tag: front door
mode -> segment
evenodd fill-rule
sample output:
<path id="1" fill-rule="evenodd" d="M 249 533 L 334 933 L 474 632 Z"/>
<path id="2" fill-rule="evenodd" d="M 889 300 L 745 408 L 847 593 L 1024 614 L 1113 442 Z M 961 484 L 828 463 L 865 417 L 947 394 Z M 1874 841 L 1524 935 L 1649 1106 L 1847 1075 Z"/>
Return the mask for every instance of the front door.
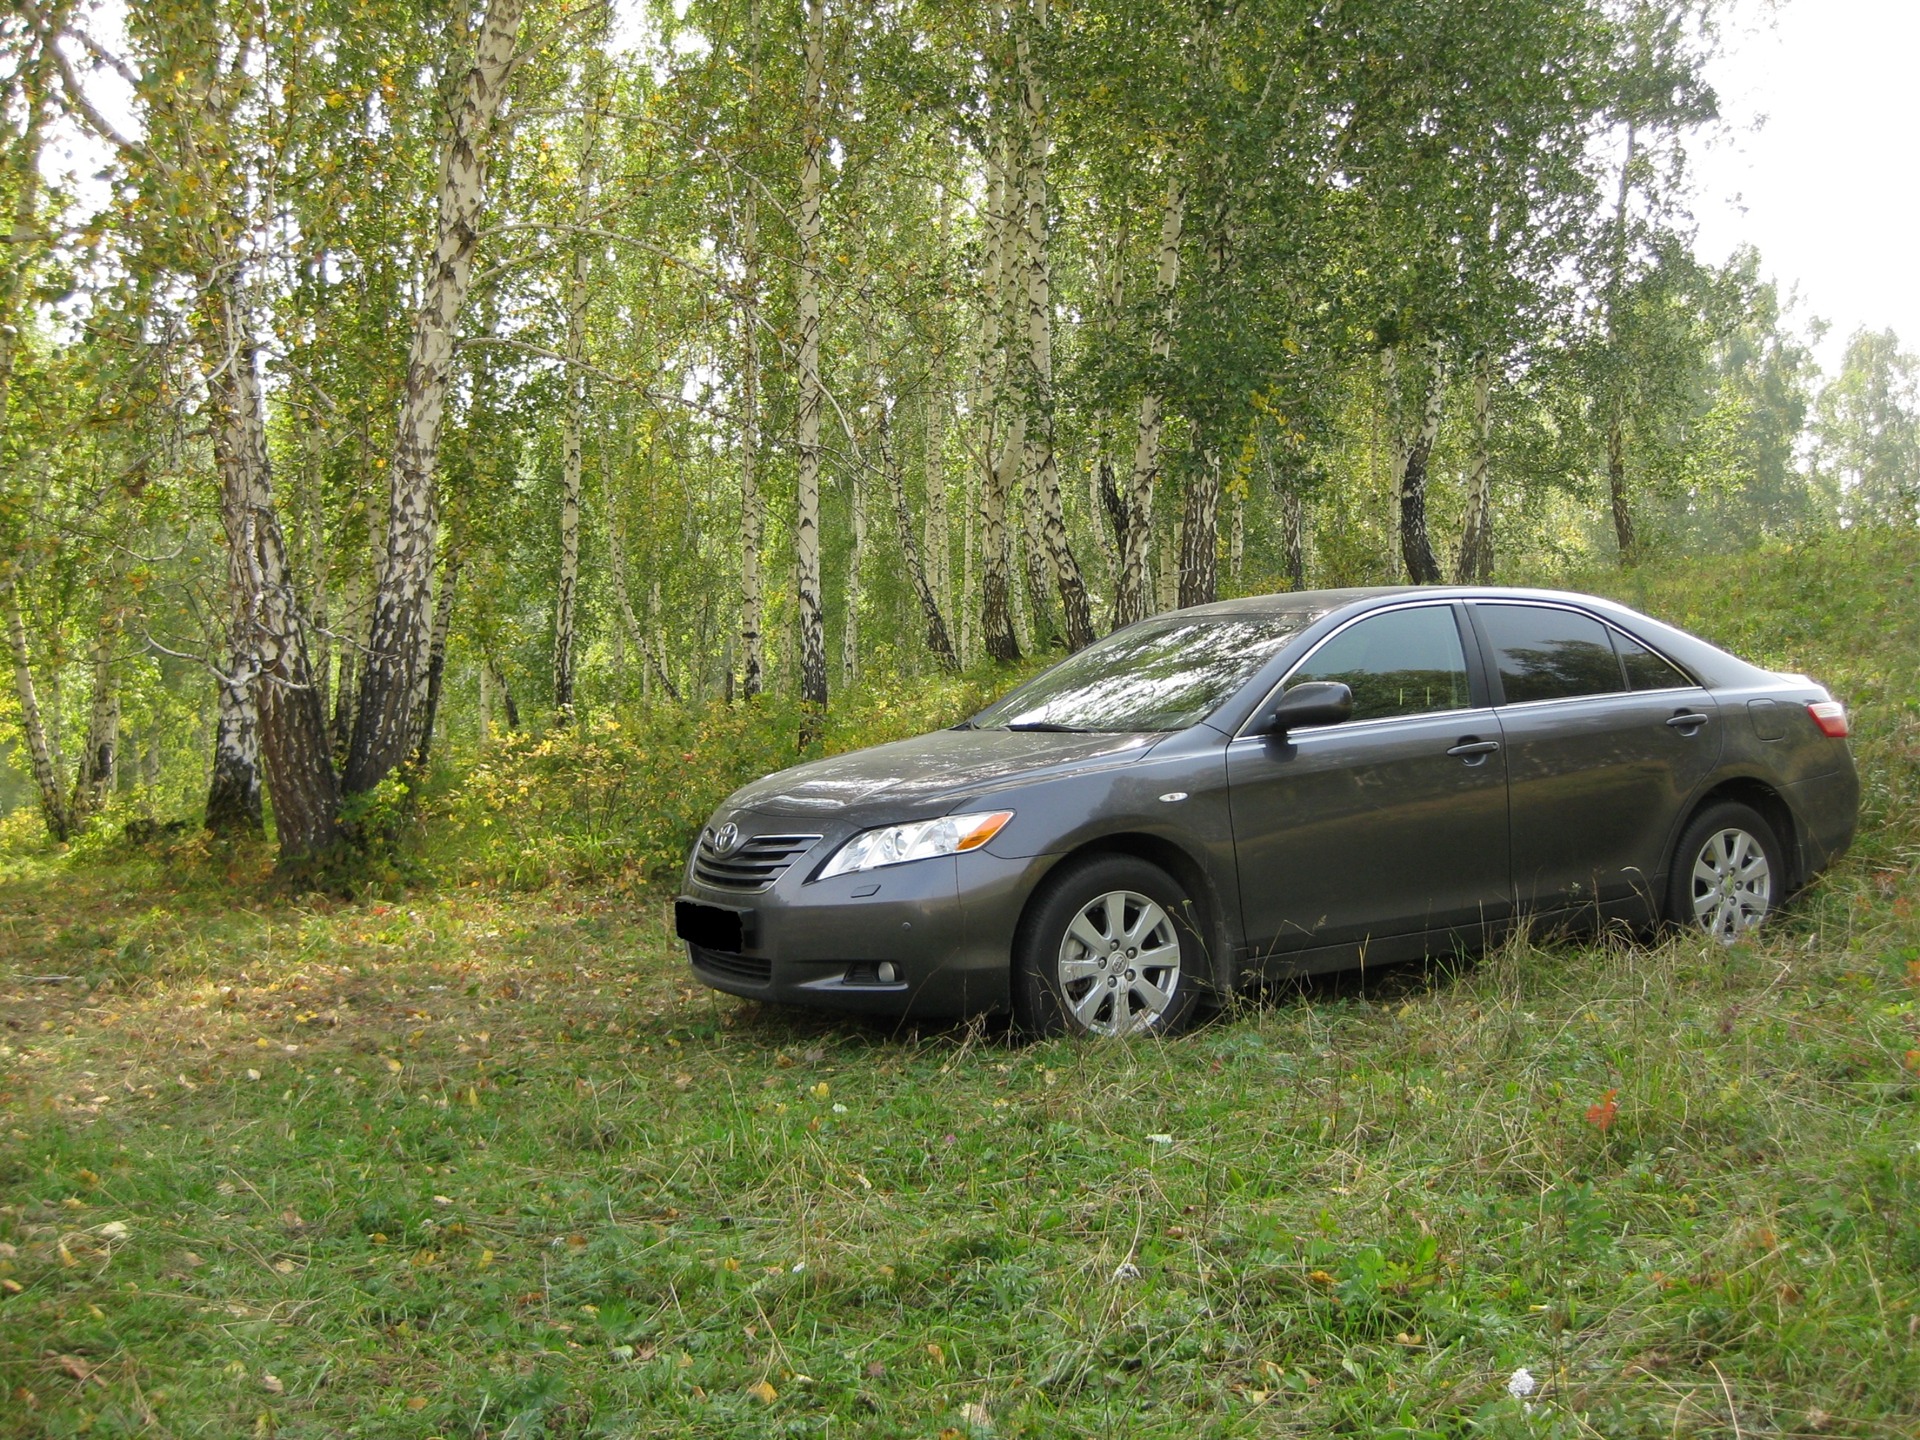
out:
<path id="1" fill-rule="evenodd" d="M 1288 685 L 1314 680 L 1343 681 L 1355 694 L 1353 718 L 1341 724 L 1297 730 L 1285 737 L 1239 737 L 1228 748 L 1228 778 L 1246 938 L 1258 956 L 1430 931 L 1478 932 L 1511 914 L 1505 752 L 1495 714 L 1473 693 L 1456 604 L 1441 602 L 1407 606 L 1362 617 L 1323 641 L 1287 678 Z"/>

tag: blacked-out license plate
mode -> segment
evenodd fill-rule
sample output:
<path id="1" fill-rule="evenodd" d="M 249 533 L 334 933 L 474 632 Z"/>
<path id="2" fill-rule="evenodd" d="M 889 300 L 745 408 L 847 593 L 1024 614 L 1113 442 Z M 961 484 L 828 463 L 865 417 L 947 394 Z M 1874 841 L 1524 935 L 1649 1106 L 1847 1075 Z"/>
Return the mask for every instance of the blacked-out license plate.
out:
<path id="1" fill-rule="evenodd" d="M 739 955 L 746 947 L 753 933 L 753 911 L 716 906 L 680 897 L 675 902 L 676 936 L 703 949 Z"/>

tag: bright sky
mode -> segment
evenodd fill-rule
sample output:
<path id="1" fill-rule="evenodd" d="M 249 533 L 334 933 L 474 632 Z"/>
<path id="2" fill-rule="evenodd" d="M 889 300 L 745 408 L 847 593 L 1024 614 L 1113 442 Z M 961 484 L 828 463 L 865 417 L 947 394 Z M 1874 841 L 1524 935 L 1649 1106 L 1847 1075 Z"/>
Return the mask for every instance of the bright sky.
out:
<path id="1" fill-rule="evenodd" d="M 1847 336 L 1859 327 L 1896 330 L 1906 351 L 1920 350 L 1920 93 L 1915 84 L 1915 63 L 1920 60 L 1920 5 L 1911 0 L 1787 0 L 1770 20 L 1765 0 L 1741 0 L 1725 29 L 1725 53 L 1709 73 L 1732 131 L 1694 147 L 1700 256 L 1718 263 L 1743 241 L 1758 247 L 1764 272 L 1802 297 L 1796 320 L 1818 315 L 1833 326 L 1817 353 L 1830 374 L 1835 370 Z"/>

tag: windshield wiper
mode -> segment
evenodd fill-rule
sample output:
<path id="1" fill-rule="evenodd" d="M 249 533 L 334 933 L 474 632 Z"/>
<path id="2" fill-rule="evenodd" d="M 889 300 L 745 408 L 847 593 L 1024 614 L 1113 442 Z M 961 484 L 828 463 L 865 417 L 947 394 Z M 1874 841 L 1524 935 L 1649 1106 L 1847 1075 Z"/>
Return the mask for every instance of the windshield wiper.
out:
<path id="1" fill-rule="evenodd" d="M 1045 721 L 1012 722 L 1004 727 L 1009 731 L 1055 733 L 1092 733 L 1085 728 Z"/>

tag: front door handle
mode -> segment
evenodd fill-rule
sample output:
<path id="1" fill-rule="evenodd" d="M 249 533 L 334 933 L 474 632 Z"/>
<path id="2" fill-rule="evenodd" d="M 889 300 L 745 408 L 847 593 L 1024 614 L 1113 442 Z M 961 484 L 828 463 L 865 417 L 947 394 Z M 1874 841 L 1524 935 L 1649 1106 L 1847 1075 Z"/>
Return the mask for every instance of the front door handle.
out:
<path id="1" fill-rule="evenodd" d="M 1665 722 L 1668 726 L 1686 733 L 1695 732 L 1709 722 L 1710 716 L 1699 712 L 1683 712 L 1674 715 Z"/>
<path id="2" fill-rule="evenodd" d="M 1470 764 L 1483 763 L 1483 757 L 1501 749 L 1499 742 L 1474 740 L 1469 738 L 1447 750 L 1447 755 L 1464 759 Z"/>

